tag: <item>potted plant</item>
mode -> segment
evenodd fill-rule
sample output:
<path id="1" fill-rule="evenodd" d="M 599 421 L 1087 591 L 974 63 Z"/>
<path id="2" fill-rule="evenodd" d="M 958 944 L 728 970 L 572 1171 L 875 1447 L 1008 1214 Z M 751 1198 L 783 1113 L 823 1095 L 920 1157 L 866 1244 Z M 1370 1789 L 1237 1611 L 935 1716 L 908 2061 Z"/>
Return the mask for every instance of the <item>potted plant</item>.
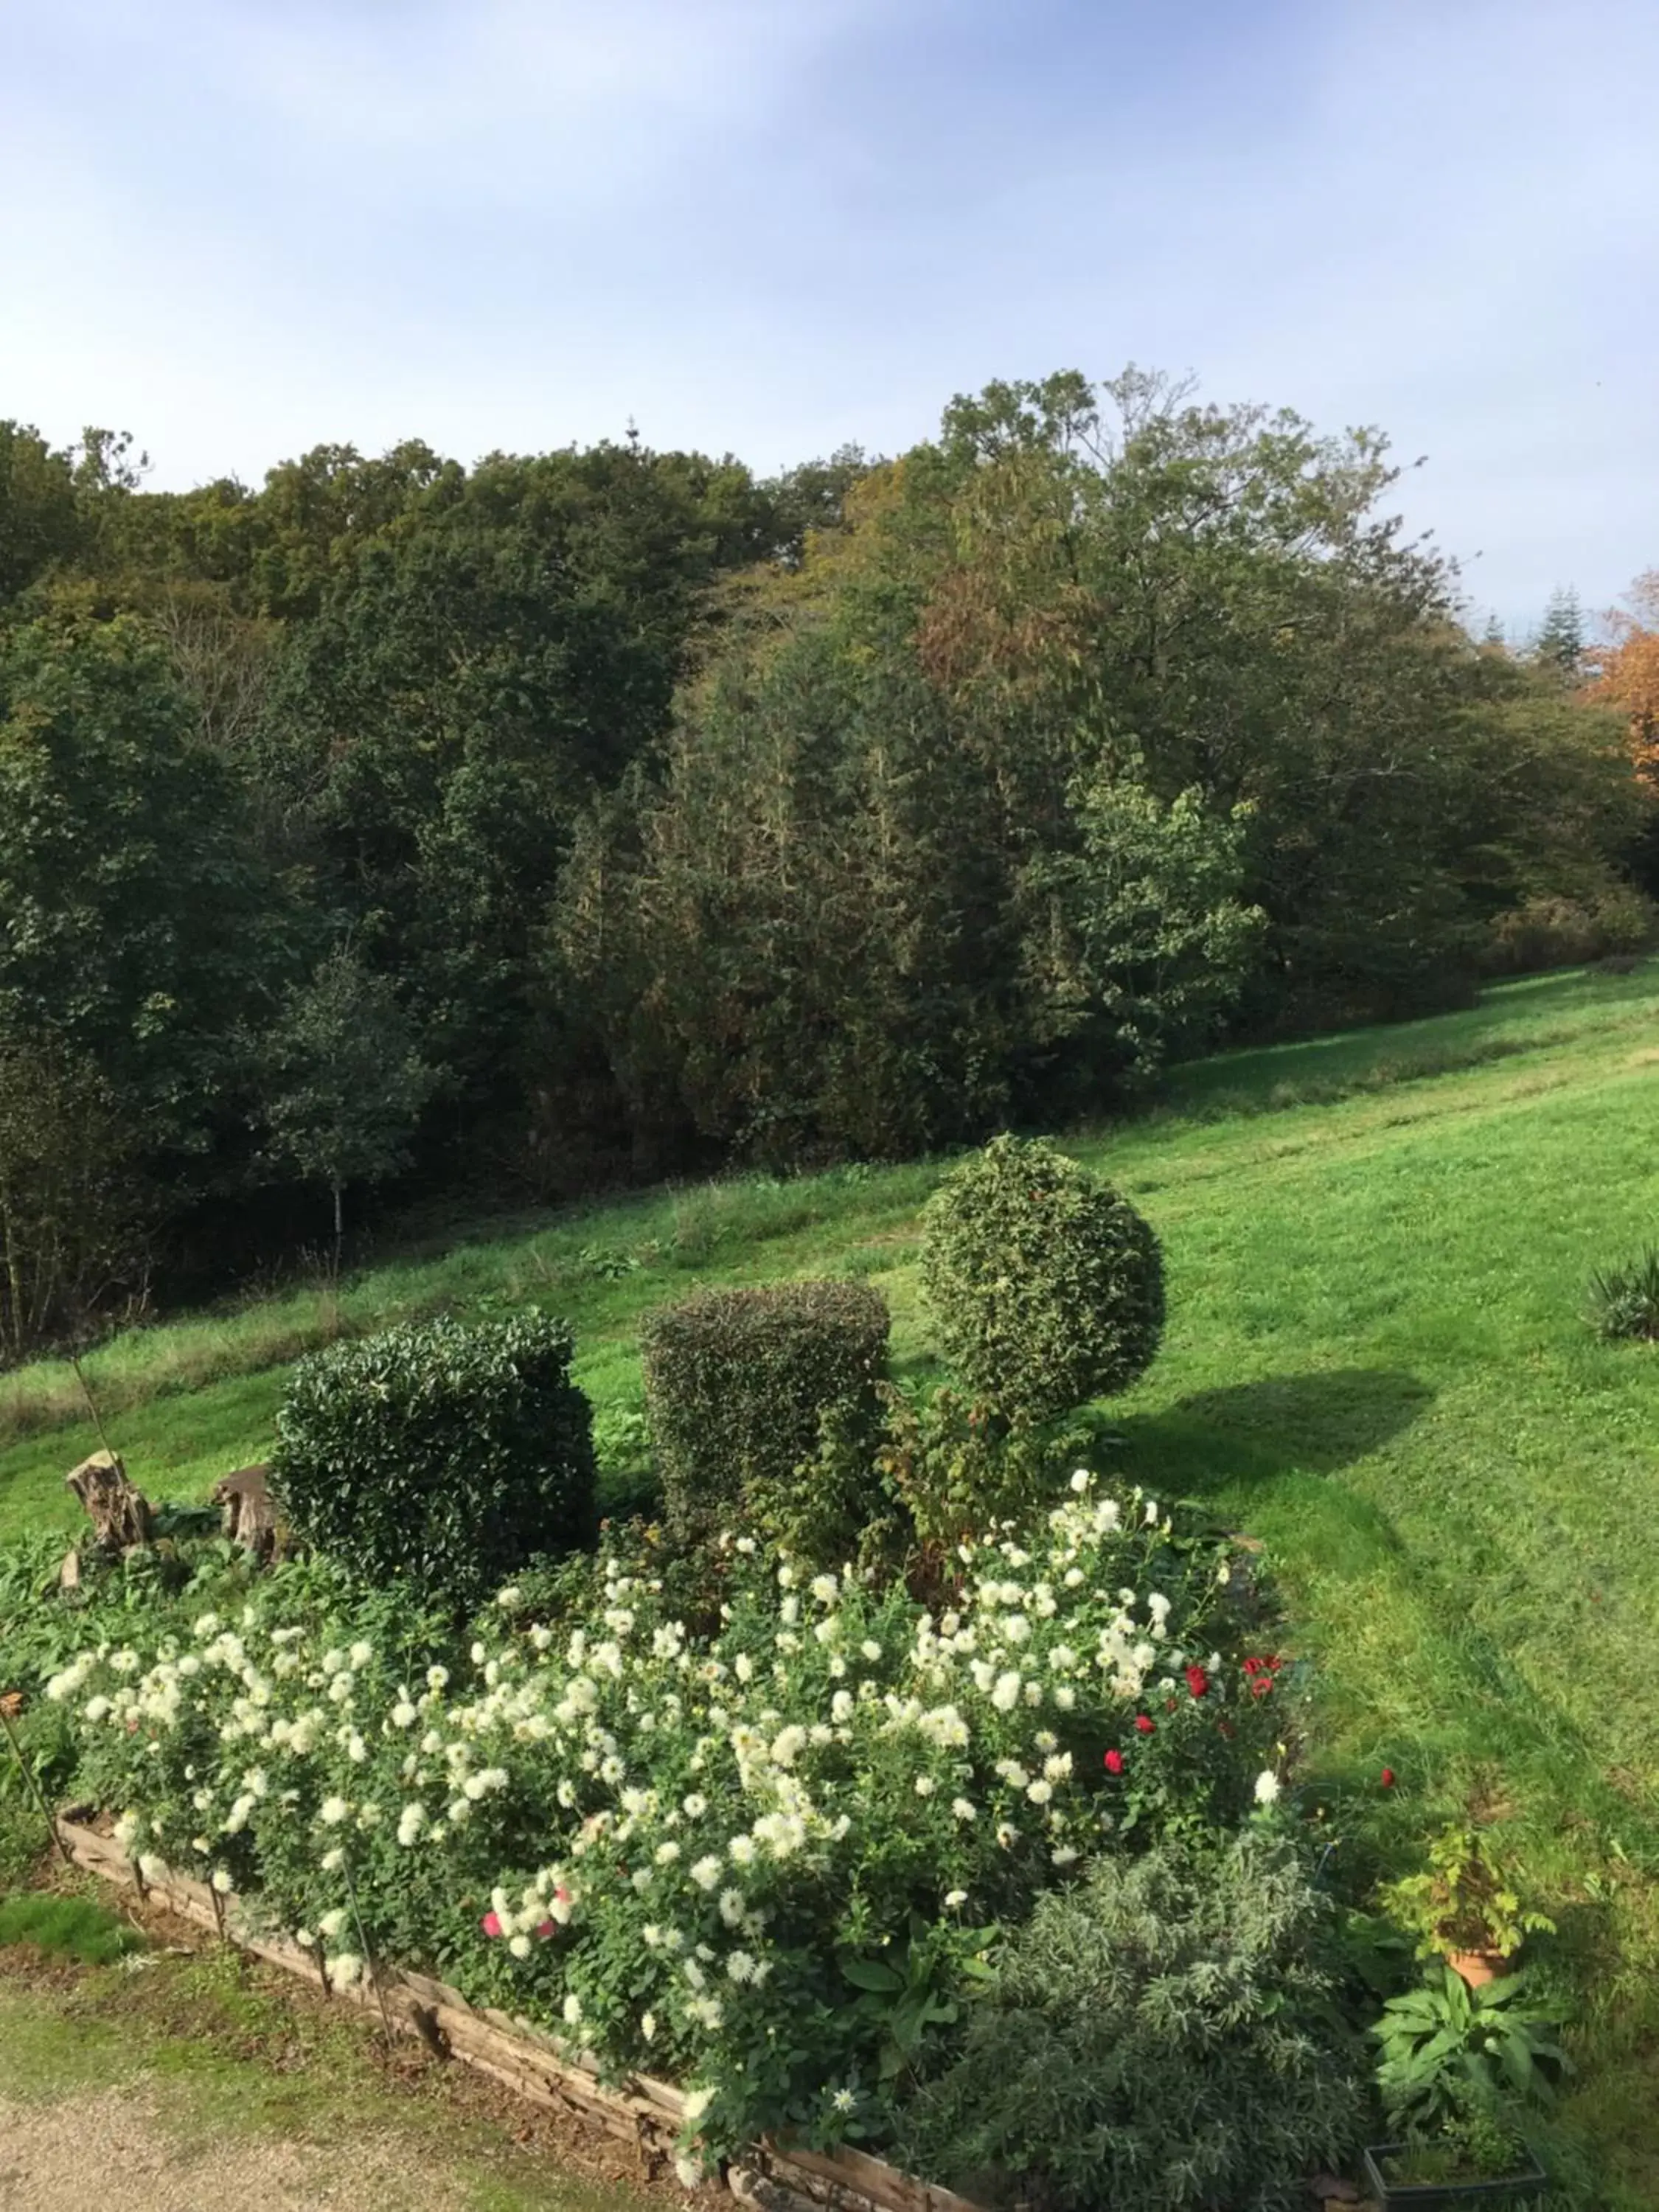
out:
<path id="1" fill-rule="evenodd" d="M 1527 2106 L 1542 2107 L 1570 2064 L 1553 2037 L 1557 2014 L 1534 1999 L 1526 1971 L 1473 1990 L 1449 1965 L 1442 1965 L 1417 1988 L 1389 2001 L 1371 2033 L 1381 2048 L 1376 2078 L 1395 2134 L 1391 2142 L 1365 2148 L 1365 2169 L 1386 2212 L 1540 2195 L 1548 2179 L 1528 2145 L 1521 2118 Z"/>
<path id="2" fill-rule="evenodd" d="M 1382 1890 L 1382 1901 L 1392 1918 L 1417 1937 L 1419 1957 L 1440 1956 L 1451 1965 L 1471 1987 L 1483 1986 L 1502 1972 L 1530 1932 L 1554 1933 L 1554 1923 L 1544 1914 L 1524 1906 L 1479 1832 L 1471 1826 L 1453 1825 L 1435 1838 L 1429 1847 L 1427 1870 L 1400 1880 Z"/>
<path id="3" fill-rule="evenodd" d="M 1365 2176 L 1384 2212 L 1407 2212 L 1407 2208 L 1447 2207 L 1499 2197 L 1510 2203 L 1537 2197 L 1548 2189 L 1548 2178 L 1513 2117 L 1502 2107 L 1472 2106 L 1432 2137 L 1368 2148 L 1364 2154 Z"/>

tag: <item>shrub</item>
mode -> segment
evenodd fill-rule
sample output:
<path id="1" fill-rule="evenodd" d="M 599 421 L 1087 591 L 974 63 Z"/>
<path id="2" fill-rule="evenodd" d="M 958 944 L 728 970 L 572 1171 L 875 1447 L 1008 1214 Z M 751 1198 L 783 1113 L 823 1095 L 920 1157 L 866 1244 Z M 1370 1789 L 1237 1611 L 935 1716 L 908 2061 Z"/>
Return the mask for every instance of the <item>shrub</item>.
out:
<path id="1" fill-rule="evenodd" d="M 763 1514 L 787 1510 L 795 1470 L 816 1452 L 825 1417 L 834 1419 L 842 1443 L 867 1436 L 872 1496 L 878 1487 L 872 1454 L 878 1424 L 876 1386 L 884 1364 L 890 1317 L 881 1295 L 862 1281 L 813 1280 L 704 1293 L 647 1315 L 640 1332 L 647 1406 L 670 1519 L 684 1533 L 706 1533 L 746 1500 Z"/>
<path id="2" fill-rule="evenodd" d="M 1537 895 L 1500 915 L 1492 924 L 1481 964 L 1489 973 L 1519 974 L 1607 959 L 1632 958 L 1653 945 L 1656 917 L 1653 902 L 1628 884 L 1613 882 L 1591 888 L 1583 896 Z"/>
<path id="3" fill-rule="evenodd" d="M 1646 1246 L 1638 1260 L 1592 1274 L 1589 1287 L 1590 1324 L 1599 1336 L 1608 1341 L 1629 1339 L 1659 1340 L 1659 1248 Z"/>
<path id="4" fill-rule="evenodd" d="M 922 1256 L 923 1285 L 947 1360 L 973 1392 L 1014 1421 L 1043 1421 L 1072 1411 L 1086 1400 L 1123 1390 L 1143 1372 L 1157 1352 L 1164 1316 L 1161 1255 L 1154 1232 L 1137 1211 L 1099 1178 L 1046 1143 L 1002 1135 L 955 1170 L 928 1202 Z"/>
<path id="5" fill-rule="evenodd" d="M 1137 1861 L 1101 1860 L 1079 1888 L 1039 1899 L 1030 1923 L 1012 1937 L 957 2063 L 920 2093 L 908 2112 L 902 2148 L 910 2167 L 988 2201 L 1017 2199 L 1085 2212 L 1133 2204 L 1139 2212 L 1182 2212 L 1218 2206 L 1252 2212 L 1304 2203 L 1309 2169 L 1344 2164 L 1361 2130 L 1360 2065 L 1341 2030 L 1328 2025 L 1335 1976 L 1327 1957 L 1330 1911 L 1285 1841 L 1258 1832 L 1240 1836 L 1215 1858 L 1162 1845 Z"/>
<path id="6" fill-rule="evenodd" d="M 595 1534 L 595 1473 L 589 1403 L 568 1376 L 573 1339 L 566 1324 L 535 1312 L 467 1327 L 447 1319 L 404 1326 L 313 1354 L 299 1364 L 279 1416 L 270 1483 L 297 1536 L 369 1581 L 405 1577 L 427 1595 L 470 1607 L 531 1557 L 586 1547 Z"/>

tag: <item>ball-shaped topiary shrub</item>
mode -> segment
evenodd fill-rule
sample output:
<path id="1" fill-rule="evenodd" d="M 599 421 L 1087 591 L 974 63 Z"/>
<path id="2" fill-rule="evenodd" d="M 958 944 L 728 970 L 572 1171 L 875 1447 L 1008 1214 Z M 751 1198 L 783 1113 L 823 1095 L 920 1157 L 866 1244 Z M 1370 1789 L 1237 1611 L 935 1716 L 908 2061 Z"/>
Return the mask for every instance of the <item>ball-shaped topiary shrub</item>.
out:
<path id="1" fill-rule="evenodd" d="M 708 1535 L 747 1505 L 771 1532 L 793 1517 L 787 1498 L 798 1469 L 816 1454 L 825 1419 L 832 1421 L 844 1450 L 867 1433 L 872 1492 L 879 1413 L 875 1388 L 884 1370 L 890 1316 L 880 1294 L 860 1280 L 805 1280 L 701 1294 L 647 1315 L 640 1334 L 648 1415 L 671 1523 L 684 1534 Z"/>
<path id="2" fill-rule="evenodd" d="M 1044 1142 L 1004 1135 L 954 1169 L 927 1204 L 921 1262 L 923 1289 L 947 1362 L 975 1395 L 1015 1422 L 1043 1422 L 1073 1411 L 1087 1400 L 1122 1391 L 1146 1369 L 1158 1347 L 1164 1316 L 1161 1253 L 1153 1231 L 1136 1210 L 1097 1176 Z"/>
<path id="3" fill-rule="evenodd" d="M 329 1347 L 301 1361 L 279 1415 L 270 1485 L 295 1535 L 316 1550 L 374 1583 L 404 1578 L 428 1596 L 465 1610 L 477 1603 L 532 1557 L 586 1547 L 596 1536 L 595 1472 L 589 1402 L 568 1375 L 574 1340 L 566 1323 L 536 1312 L 470 1327 L 447 1318 L 394 1328 L 374 1337 Z"/>

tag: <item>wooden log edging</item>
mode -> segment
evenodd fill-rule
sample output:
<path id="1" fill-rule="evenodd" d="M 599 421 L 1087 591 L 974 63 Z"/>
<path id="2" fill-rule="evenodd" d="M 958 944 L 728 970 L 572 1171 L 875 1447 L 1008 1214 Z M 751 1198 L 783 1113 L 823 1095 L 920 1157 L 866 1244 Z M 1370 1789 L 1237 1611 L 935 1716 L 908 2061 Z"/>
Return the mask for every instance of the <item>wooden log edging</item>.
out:
<path id="1" fill-rule="evenodd" d="M 329 1985 L 317 1957 L 290 1942 L 255 1931 L 234 1895 L 222 1898 L 207 1884 L 168 1868 L 153 1878 L 142 1873 L 117 1841 L 68 1814 L 59 1814 L 55 1826 L 63 1846 L 75 1863 L 106 1881 L 131 1889 L 264 1961 L 323 1989 L 327 1996 L 384 2015 L 396 2032 L 419 2038 L 440 2056 L 454 2058 L 495 2080 L 526 2101 L 588 2122 L 634 2145 L 641 2156 L 672 2157 L 684 2123 L 684 2094 L 668 2083 L 641 2075 L 612 2087 L 552 2035 L 527 2021 L 470 2003 L 459 1991 L 410 1969 L 383 1967 L 374 1977 L 366 1960 L 362 1978 L 343 1990 Z M 981 2212 L 981 2208 L 941 2187 L 921 2182 L 870 2155 L 848 2148 L 824 2154 L 766 2140 L 750 2150 L 745 2168 L 732 2168 L 732 2191 L 750 2201 L 755 2177 L 843 2212 Z"/>

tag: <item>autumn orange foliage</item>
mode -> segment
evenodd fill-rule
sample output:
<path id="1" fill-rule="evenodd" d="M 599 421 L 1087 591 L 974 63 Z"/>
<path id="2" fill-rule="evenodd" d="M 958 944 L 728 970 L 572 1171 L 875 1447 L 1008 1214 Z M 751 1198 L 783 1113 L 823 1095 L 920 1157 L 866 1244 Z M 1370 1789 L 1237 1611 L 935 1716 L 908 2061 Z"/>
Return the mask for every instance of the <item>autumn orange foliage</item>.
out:
<path id="1" fill-rule="evenodd" d="M 1607 618 L 1613 637 L 1596 656 L 1596 675 L 1588 691 L 1590 697 L 1622 708 L 1629 717 L 1632 755 L 1639 777 L 1659 789 L 1659 568 L 1642 574 L 1626 595 L 1626 608 L 1611 612 Z"/>

